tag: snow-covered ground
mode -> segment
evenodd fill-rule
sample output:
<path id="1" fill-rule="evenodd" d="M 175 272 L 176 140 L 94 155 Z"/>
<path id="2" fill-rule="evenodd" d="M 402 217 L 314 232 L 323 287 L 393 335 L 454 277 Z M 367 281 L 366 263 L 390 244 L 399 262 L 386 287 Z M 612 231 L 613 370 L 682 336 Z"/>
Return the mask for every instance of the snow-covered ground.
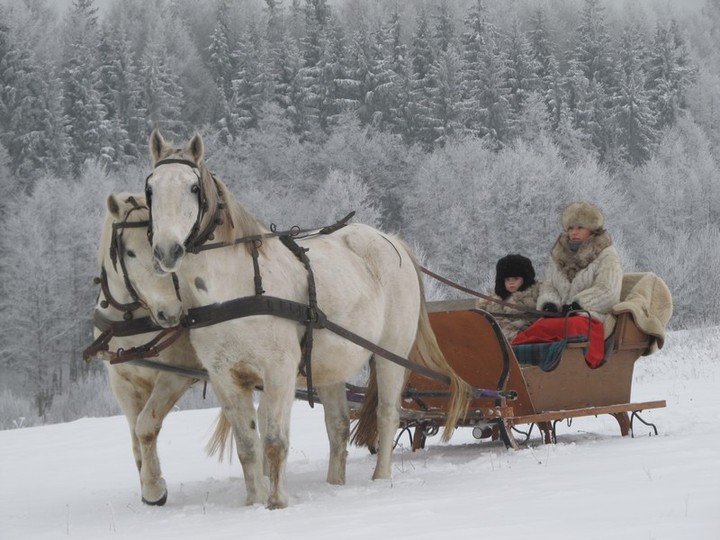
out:
<path id="1" fill-rule="evenodd" d="M 199 539 L 366 539 L 377 538 L 431 540 L 462 538 L 545 539 L 720 539 L 720 433 L 716 420 L 720 406 L 720 328 L 671 333 L 662 352 L 637 362 L 633 390 L 634 401 L 667 399 L 667 408 L 648 411 L 642 417 L 658 426 L 660 436 L 649 436 L 650 428 L 635 422 L 635 438 L 621 438 L 615 420 L 610 417 L 576 419 L 571 425 L 558 424 L 558 444 L 545 446 L 536 435 L 518 451 L 507 450 L 498 442 L 474 441 L 469 429 L 460 429 L 447 445 L 431 437 L 425 450 L 412 453 L 404 436 L 394 454 L 394 472 L 392 481 L 371 481 L 374 458 L 362 449 L 350 448 L 346 486 L 331 486 L 324 483 L 328 451 L 321 410 L 297 401 L 293 414 L 288 476 L 290 507 L 272 512 L 260 506 L 244 507 L 244 486 L 239 462 L 220 463 L 203 455 L 217 409 L 177 412 L 168 416 L 158 444 L 170 495 L 164 508 L 142 505 L 125 417 L 88 418 L 65 424 L 0 432 L 0 539 Z"/>

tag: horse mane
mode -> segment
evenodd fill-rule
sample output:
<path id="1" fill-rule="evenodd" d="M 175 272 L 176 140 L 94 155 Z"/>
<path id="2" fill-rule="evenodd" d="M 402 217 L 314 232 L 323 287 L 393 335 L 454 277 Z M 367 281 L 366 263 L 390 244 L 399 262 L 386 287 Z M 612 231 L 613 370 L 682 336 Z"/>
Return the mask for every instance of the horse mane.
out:
<path id="1" fill-rule="evenodd" d="M 236 238 L 240 237 L 260 235 L 269 232 L 269 229 L 264 225 L 246 209 L 242 206 L 223 181 L 214 177 L 218 192 L 222 198 L 226 207 L 225 212 L 226 219 L 223 219 L 216 229 L 216 237 L 221 240 L 230 241 Z"/>

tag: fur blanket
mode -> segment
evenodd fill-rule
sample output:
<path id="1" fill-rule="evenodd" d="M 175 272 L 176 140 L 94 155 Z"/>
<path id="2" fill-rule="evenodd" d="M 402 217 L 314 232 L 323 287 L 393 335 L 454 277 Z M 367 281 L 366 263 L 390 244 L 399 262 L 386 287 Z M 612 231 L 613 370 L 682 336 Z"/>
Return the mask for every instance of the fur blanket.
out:
<path id="1" fill-rule="evenodd" d="M 650 355 L 663 347 L 665 339 L 665 329 L 671 317 L 673 308 L 672 296 L 665 282 L 654 273 L 647 272 L 645 273 L 628 273 L 624 275 L 621 294 L 621 301 L 612 308 L 612 312 L 615 316 L 625 312 L 630 312 L 639 329 L 651 337 L 651 345 L 642 355 Z"/>

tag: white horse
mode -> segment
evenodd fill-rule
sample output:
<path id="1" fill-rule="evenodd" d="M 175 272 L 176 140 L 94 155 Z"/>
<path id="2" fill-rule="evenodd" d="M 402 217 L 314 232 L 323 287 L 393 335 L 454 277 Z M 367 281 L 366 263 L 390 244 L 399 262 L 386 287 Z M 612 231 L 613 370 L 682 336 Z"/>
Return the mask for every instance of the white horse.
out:
<path id="1" fill-rule="evenodd" d="M 151 248 L 147 238 L 149 213 L 144 194 L 123 193 L 109 196 L 98 253 L 102 287 L 96 306 L 95 337 L 99 337 L 103 330 L 110 327 L 122 335 L 131 331 L 131 335 L 113 336 L 107 344 L 107 353 L 98 351 L 99 356 L 112 358 L 111 353 L 120 349 L 128 351 L 136 347 L 141 348 L 157 335 L 159 327 L 151 317 L 147 307 L 162 303 L 168 308 L 155 310 L 151 316 L 168 328 L 178 324 L 182 308 L 170 276 L 154 272 Z M 140 475 L 143 502 L 153 505 L 163 505 L 167 498 L 166 481 L 162 478 L 157 450 L 157 436 L 165 417 L 184 392 L 197 380 L 187 375 L 179 375 L 145 366 L 122 363 L 111 364 L 107 362 L 111 386 L 118 402 L 129 422 L 135 457 Z M 186 332 L 160 353 L 156 361 L 202 376 L 202 367 Z M 218 453 L 222 459 L 232 428 L 221 412 L 218 417 L 216 428 L 207 447 L 210 455 Z M 335 485 L 345 482 L 344 448 L 330 460 L 327 480 Z M 336 422 L 326 428 L 332 441 L 342 441 L 342 425 Z"/>
<path id="2" fill-rule="evenodd" d="M 103 226 L 98 254 L 102 285 L 96 306 L 95 323 L 95 337 L 99 337 L 103 329 L 114 327 L 118 334 L 140 332 L 135 335 L 114 335 L 108 344 L 109 351 L 126 350 L 146 343 L 155 336 L 160 328 L 149 318 L 150 314 L 144 306 L 153 300 L 147 293 L 156 293 L 167 302 L 176 293 L 170 276 L 160 276 L 153 271 L 151 249 L 147 237 L 148 208 L 143 194 L 122 193 L 108 196 L 107 211 Z M 196 380 L 188 377 L 129 364 L 104 362 L 108 367 L 109 379 L 114 394 L 129 424 L 134 456 L 139 472 L 142 501 L 151 505 L 164 505 L 167 498 L 166 482 L 162 475 L 157 449 L 157 438 L 164 419 L 178 400 Z M 190 369 L 202 369 L 186 333 L 161 353 L 158 361 Z M 178 323 L 160 311 L 155 314 L 165 325 Z M 132 282 L 143 284 L 143 296 L 138 296 Z M 179 299 L 170 311 L 176 315 L 179 308 Z"/>
<path id="3" fill-rule="evenodd" d="M 175 149 L 155 130 L 149 139 L 154 168 L 146 183 L 146 194 L 151 207 L 151 233 L 156 270 L 163 272 L 176 272 L 183 287 L 183 303 L 192 308 L 246 298 L 279 298 L 307 306 L 312 295 L 306 265 L 277 238 L 264 237 L 269 231 L 237 202 L 223 183 L 211 176 L 203 160 L 203 141 L 198 134 L 183 148 Z M 304 324 L 287 318 L 264 313 L 191 328 L 191 340 L 210 376 L 214 390 L 232 427 L 246 482 L 247 504 L 266 503 L 271 508 L 287 507 L 288 499 L 284 483 L 291 412 L 297 373 L 303 357 Z M 446 424 L 447 438 L 466 408 L 469 388 L 445 362 L 428 322 L 418 265 L 403 241 L 363 225 L 349 225 L 336 232 L 303 240 L 316 284 L 317 306 L 331 321 L 400 356 L 407 357 L 449 375 L 453 397 Z M 349 417 L 344 385 L 369 362 L 372 352 L 321 327 L 315 330 L 311 358 L 312 380 L 325 409 L 326 423 L 331 440 L 331 459 L 344 469 L 349 428 Z M 406 369 L 375 353 L 370 383 L 377 399 L 366 399 L 357 432 L 372 424 L 367 441 L 377 441 L 377 460 L 373 479 L 390 479 L 393 439 L 399 424 L 399 407 Z M 262 384 L 263 440 L 258 436 L 251 393 L 256 384 Z M 268 496 L 262 473 L 263 452 L 269 468 L 271 488 Z M 174 303 L 169 292 L 168 303 L 150 306 L 168 316 Z M 199 251 L 209 240 L 225 247 Z M 245 236 L 263 240 L 234 242 Z"/>

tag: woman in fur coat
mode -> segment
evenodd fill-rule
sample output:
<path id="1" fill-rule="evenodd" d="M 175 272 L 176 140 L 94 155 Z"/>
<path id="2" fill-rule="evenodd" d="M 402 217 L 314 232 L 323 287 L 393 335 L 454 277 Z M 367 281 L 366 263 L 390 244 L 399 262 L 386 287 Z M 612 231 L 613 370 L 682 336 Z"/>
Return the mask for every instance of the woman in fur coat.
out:
<path id="1" fill-rule="evenodd" d="M 535 310 L 540 285 L 535 281 L 535 272 L 530 258 L 517 254 L 510 254 L 496 261 L 496 278 L 493 298 L 531 310 Z M 493 313 L 497 318 L 502 331 L 509 343 L 513 340 L 518 333 L 529 325 L 531 321 L 522 317 L 522 310 L 517 309 L 488 300 L 479 300 L 478 307 Z"/>
<path id="2" fill-rule="evenodd" d="M 546 312 L 579 315 L 591 318 L 590 344 L 586 354 L 586 361 L 591 368 L 599 367 L 604 357 L 604 322 L 613 306 L 619 302 L 623 276 L 623 270 L 618 253 L 608 233 L 604 228 L 604 217 L 600 210 L 589 202 L 581 201 L 572 203 L 565 208 L 562 214 L 563 231 L 553 246 L 536 305 L 538 309 Z M 512 345 L 563 340 L 565 336 L 565 317 L 539 319 L 516 337 Z M 568 321 L 568 335 L 578 335 L 587 334 L 588 320 L 579 316 L 573 316 Z"/>

